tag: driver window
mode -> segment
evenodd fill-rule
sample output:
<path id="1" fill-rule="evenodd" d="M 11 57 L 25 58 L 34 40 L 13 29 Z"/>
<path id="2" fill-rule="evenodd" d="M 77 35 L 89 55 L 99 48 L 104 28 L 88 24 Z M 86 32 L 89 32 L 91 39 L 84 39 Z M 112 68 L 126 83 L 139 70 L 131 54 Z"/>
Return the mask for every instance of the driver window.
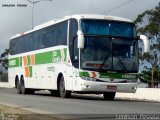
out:
<path id="1" fill-rule="evenodd" d="M 77 36 L 73 41 L 73 59 L 74 61 L 78 61 L 78 57 L 79 53 L 78 55 L 77 41 Z"/>
<path id="2" fill-rule="evenodd" d="M 73 66 L 77 68 L 78 66 L 78 58 L 79 54 L 78 56 L 77 40 L 77 35 L 78 27 L 78 23 L 76 19 L 70 19 L 69 34 L 69 49 L 71 60 L 73 64 Z"/>

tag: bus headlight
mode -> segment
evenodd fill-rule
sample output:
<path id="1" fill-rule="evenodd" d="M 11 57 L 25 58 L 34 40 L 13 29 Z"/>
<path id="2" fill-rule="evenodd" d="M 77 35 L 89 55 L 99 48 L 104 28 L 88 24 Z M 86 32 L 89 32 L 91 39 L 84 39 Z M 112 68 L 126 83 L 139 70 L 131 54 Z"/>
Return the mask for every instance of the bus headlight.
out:
<path id="1" fill-rule="evenodd" d="M 98 79 L 95 78 L 82 76 L 81 78 L 84 80 L 91 81 L 96 81 Z"/>

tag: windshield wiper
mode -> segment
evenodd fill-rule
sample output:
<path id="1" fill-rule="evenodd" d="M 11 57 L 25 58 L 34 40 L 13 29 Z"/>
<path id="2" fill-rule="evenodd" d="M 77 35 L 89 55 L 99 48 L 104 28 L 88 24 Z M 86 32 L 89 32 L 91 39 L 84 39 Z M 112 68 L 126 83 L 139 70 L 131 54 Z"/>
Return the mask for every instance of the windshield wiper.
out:
<path id="1" fill-rule="evenodd" d="M 103 61 L 101 65 L 98 69 L 98 71 L 102 71 L 102 69 L 104 66 L 106 62 L 110 56 L 108 55 L 107 54 Z"/>
<path id="2" fill-rule="evenodd" d="M 127 69 L 123 62 L 122 61 L 119 57 L 115 57 L 118 59 L 118 63 L 120 63 L 124 70 L 127 71 Z"/>

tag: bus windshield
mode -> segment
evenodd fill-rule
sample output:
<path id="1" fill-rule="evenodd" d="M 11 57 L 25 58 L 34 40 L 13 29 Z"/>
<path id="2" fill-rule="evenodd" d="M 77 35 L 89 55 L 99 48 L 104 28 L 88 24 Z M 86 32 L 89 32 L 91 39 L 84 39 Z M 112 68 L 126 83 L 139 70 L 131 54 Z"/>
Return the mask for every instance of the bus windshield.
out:
<path id="1" fill-rule="evenodd" d="M 84 34 L 101 35 L 107 35 L 112 36 L 125 37 L 134 38 L 135 36 L 135 25 L 132 23 L 125 22 L 115 21 L 99 20 L 93 20 L 85 19 L 81 21 L 81 24 L 82 30 Z"/>
<path id="2" fill-rule="evenodd" d="M 137 72 L 138 70 L 138 44 L 137 40 L 134 40 L 134 24 L 129 23 L 115 22 L 111 23 L 106 21 L 99 20 L 83 20 L 81 26 L 82 24 L 82 29 L 84 33 L 85 37 L 85 42 L 84 49 L 81 50 L 81 67 L 82 69 L 102 71 L 106 70 L 108 71 Z"/>

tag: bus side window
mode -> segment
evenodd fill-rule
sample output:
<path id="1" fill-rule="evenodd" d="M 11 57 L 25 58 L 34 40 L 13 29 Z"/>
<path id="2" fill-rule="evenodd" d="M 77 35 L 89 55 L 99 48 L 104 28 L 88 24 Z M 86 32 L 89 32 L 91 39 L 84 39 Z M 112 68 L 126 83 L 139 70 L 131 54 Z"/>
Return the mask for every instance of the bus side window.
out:
<path id="1" fill-rule="evenodd" d="M 25 40 L 24 43 L 25 41 L 24 47 L 25 45 L 25 52 L 29 52 L 31 48 L 30 49 L 31 43 L 31 34 L 29 34 L 25 36 Z"/>
<path id="2" fill-rule="evenodd" d="M 38 31 L 37 31 L 33 33 L 32 36 L 32 44 L 33 42 L 32 46 L 32 50 L 37 50 L 38 48 L 39 39 L 38 38 Z"/>
<path id="3" fill-rule="evenodd" d="M 58 45 L 67 45 L 67 27 L 68 29 L 67 25 L 68 27 L 68 22 L 64 21 L 66 22 L 62 22 L 62 23 L 57 25 L 57 34 L 58 32 L 57 39 Z"/>
<path id="4" fill-rule="evenodd" d="M 48 34 L 47 29 L 44 29 L 42 32 L 41 46 L 41 48 L 45 48 L 50 47 L 49 44 L 49 32 Z"/>
<path id="5" fill-rule="evenodd" d="M 51 28 L 53 29 L 50 29 L 50 34 L 49 32 L 50 35 L 50 37 L 49 40 L 50 38 L 49 42 L 51 45 L 52 46 L 56 46 L 57 44 L 57 35 L 55 29 Z"/>
<path id="6" fill-rule="evenodd" d="M 12 39 L 10 42 L 9 48 L 11 56 L 12 55 L 16 54 L 16 39 Z"/>

